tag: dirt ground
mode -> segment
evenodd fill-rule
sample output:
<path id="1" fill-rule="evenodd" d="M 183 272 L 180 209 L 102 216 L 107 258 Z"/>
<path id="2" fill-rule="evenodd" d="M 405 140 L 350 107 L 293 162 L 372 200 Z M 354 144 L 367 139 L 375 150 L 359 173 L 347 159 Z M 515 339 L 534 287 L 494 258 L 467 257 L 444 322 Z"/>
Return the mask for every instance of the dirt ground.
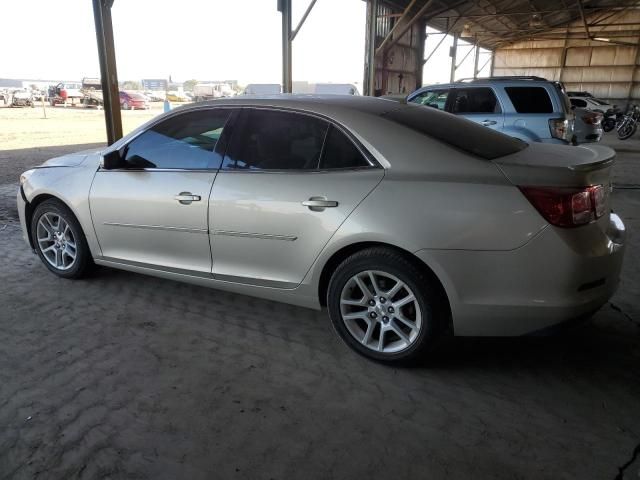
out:
<path id="1" fill-rule="evenodd" d="M 40 119 L 38 109 L 0 109 L 0 479 L 287 479 L 298 478 L 439 479 L 631 479 L 640 476 L 640 459 L 632 456 L 640 441 L 640 137 L 627 142 L 605 140 L 618 149 L 613 204 L 630 231 L 621 289 L 588 324 L 556 336 L 503 339 L 471 338 L 452 340 L 419 367 L 400 369 L 386 367 L 356 356 L 335 337 L 325 313 L 103 268 L 84 281 L 64 281 L 50 274 L 23 242 L 14 206 L 19 172 L 50 157 L 104 142 L 102 112 L 64 109 L 47 109 L 48 120 Z M 130 130 L 157 112 L 124 112 L 125 129 Z M 626 463 L 625 476 L 615 477 Z"/>

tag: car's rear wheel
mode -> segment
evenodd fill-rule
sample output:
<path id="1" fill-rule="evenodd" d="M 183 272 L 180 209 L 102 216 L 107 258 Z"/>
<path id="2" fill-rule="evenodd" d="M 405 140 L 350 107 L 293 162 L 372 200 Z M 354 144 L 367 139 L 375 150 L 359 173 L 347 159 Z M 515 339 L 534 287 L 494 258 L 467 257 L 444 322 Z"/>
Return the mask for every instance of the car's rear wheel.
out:
<path id="1" fill-rule="evenodd" d="M 343 340 L 358 353 L 373 359 L 390 362 L 414 360 L 424 354 L 438 337 L 446 324 L 446 305 L 440 290 L 434 280 L 401 253 L 388 248 L 372 248 L 355 253 L 342 262 L 331 277 L 328 290 L 327 305 L 334 328 Z"/>
<path id="2" fill-rule="evenodd" d="M 86 274 L 92 263 L 91 255 L 82 228 L 74 215 L 63 203 L 55 199 L 51 199 L 43 202 L 36 207 L 31 223 L 31 232 L 34 246 L 38 255 L 49 270 L 59 276 L 65 278 L 79 278 Z"/>

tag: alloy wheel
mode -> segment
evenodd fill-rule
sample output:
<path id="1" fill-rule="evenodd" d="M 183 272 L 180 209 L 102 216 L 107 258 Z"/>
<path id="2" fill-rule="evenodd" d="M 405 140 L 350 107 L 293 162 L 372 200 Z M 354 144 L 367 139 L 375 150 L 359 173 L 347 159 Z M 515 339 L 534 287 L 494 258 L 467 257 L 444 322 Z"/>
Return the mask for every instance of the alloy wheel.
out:
<path id="1" fill-rule="evenodd" d="M 52 266 L 59 270 L 68 270 L 75 264 L 77 255 L 77 246 L 76 239 L 67 221 L 59 214 L 52 212 L 47 212 L 40 217 L 37 224 L 37 239 L 38 247 L 46 261 Z"/>
<path id="2" fill-rule="evenodd" d="M 422 326 L 422 312 L 416 296 L 409 286 L 394 275 L 379 270 L 365 270 L 351 277 L 344 286 L 340 298 L 340 308 L 342 319 L 348 331 L 356 340 L 369 349 L 381 353 L 394 353 L 402 351 L 410 347 L 418 337 Z"/>

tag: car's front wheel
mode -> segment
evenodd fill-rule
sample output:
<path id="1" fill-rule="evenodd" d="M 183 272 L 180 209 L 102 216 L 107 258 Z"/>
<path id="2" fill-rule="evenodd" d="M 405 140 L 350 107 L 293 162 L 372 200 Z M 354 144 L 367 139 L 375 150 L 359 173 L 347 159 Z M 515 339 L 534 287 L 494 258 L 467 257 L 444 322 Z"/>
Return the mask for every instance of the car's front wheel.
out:
<path id="1" fill-rule="evenodd" d="M 385 248 L 370 248 L 356 253 L 342 262 L 331 277 L 327 297 L 327 305 L 334 328 L 340 336 L 350 347 L 369 358 L 390 362 L 414 360 L 424 354 L 439 336 L 447 324 L 448 312 L 441 290 L 432 278 L 400 252 Z"/>
<path id="2" fill-rule="evenodd" d="M 81 278 L 92 265 L 92 258 L 82 228 L 74 215 L 65 204 L 55 199 L 50 199 L 43 202 L 36 207 L 31 223 L 31 232 L 34 246 L 39 257 L 50 271 L 63 278 Z"/>

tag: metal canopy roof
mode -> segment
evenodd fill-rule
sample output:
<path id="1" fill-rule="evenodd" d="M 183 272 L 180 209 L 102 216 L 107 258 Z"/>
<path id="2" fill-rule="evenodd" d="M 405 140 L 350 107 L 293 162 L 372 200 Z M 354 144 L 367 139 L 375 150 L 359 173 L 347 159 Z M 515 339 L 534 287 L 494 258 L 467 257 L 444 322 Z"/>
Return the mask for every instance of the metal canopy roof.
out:
<path id="1" fill-rule="evenodd" d="M 636 41 L 640 33 L 640 23 L 620 22 L 625 12 L 640 9 L 640 1 L 636 0 L 456 0 L 383 0 L 387 4 L 396 6 L 404 11 L 409 6 L 409 19 L 423 8 L 425 19 L 428 25 L 441 31 L 460 34 L 464 38 L 465 34 L 485 48 L 492 50 L 519 41 L 533 39 L 600 39 L 605 37 L 612 43 L 629 44 L 629 37 L 635 37 Z"/>

